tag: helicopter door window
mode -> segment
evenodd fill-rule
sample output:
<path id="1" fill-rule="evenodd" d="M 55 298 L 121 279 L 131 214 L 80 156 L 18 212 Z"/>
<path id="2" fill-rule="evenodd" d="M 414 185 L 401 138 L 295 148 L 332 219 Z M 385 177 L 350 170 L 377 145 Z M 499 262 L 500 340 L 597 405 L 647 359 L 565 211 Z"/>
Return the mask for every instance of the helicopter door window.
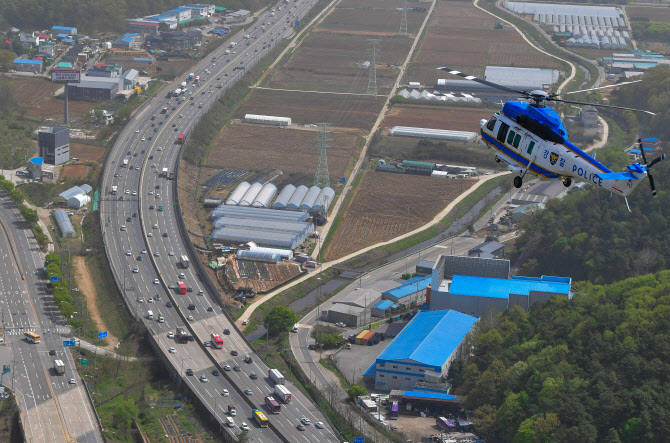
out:
<path id="1" fill-rule="evenodd" d="M 507 142 L 508 145 L 512 146 L 515 136 L 516 135 L 514 131 L 509 131 L 506 142 Z"/>
<path id="2" fill-rule="evenodd" d="M 509 129 L 509 125 L 503 122 L 501 122 L 499 130 L 497 139 L 502 142 L 504 142 L 507 135 L 507 133 Z"/>
<path id="3" fill-rule="evenodd" d="M 531 140 L 528 145 L 527 152 L 529 154 L 531 154 L 535 144 L 535 142 Z"/>
<path id="4" fill-rule="evenodd" d="M 514 138 L 513 144 L 514 148 L 518 148 L 522 137 L 521 136 L 520 134 L 516 134 L 516 135 Z"/>

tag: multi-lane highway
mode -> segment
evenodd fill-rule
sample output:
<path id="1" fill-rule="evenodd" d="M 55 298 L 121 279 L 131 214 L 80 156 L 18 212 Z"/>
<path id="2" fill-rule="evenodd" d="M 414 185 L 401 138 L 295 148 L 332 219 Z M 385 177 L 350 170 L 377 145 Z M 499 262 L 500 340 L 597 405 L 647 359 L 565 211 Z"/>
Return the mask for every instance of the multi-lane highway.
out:
<path id="1" fill-rule="evenodd" d="M 188 239 L 181 238 L 178 225 L 173 182 L 162 175 L 163 167 L 175 172 L 182 145 L 175 144 L 180 133 L 189 136 L 202 113 L 244 73 L 235 66 L 248 68 L 275 46 L 278 40 L 292 33 L 291 22 L 304 16 L 315 2 L 302 0 L 291 4 L 278 4 L 275 12 L 267 11 L 250 27 L 232 39 L 238 43 L 233 49 L 219 48 L 190 71 L 203 79 L 199 85 L 189 82 L 186 93 L 177 98 L 165 98 L 165 92 L 176 89 L 183 78 L 166 87 L 162 95 L 144 106 L 128 124 L 113 147 L 105 166 L 101 202 L 101 221 L 104 240 L 113 271 L 129 307 L 147 326 L 162 354 L 220 423 L 225 424 L 229 405 L 235 406 L 237 411 L 233 428 L 223 427 L 227 433 L 239 434 L 242 421 L 250 426 L 249 436 L 254 441 L 280 441 L 280 436 L 289 442 L 338 441 L 337 437 L 315 405 L 294 387 L 288 386 L 293 395 L 292 402 L 282 405 L 281 414 L 271 415 L 263 406 L 265 397 L 273 391 L 273 383 L 267 378 L 268 370 L 214 300 L 220 295 L 209 293 L 192 266 L 182 270 L 179 264 L 180 256 L 188 253 L 185 243 Z M 178 327 L 187 327 L 197 336 L 195 341 L 180 343 L 169 336 Z M 275 430 L 256 426 L 251 418 L 253 406 L 265 412 Z M 202 346 L 215 332 L 224 339 L 223 350 Z M 302 431 L 296 428 L 303 417 L 326 424 L 321 430 L 312 424 Z M 179 279 L 191 290 L 180 295 L 174 287 Z M 251 362 L 243 361 L 246 354 L 251 356 Z M 113 186 L 117 186 L 117 194 L 112 194 Z M 200 259 L 191 255 L 191 262 Z M 158 322 L 159 314 L 165 322 Z"/>
<path id="2" fill-rule="evenodd" d="M 3 364 L 9 364 L 11 372 L 4 375 L 3 385 L 13 387 L 21 413 L 21 420 L 26 442 L 99 442 L 103 441 L 94 411 L 81 380 L 78 375 L 73 358 L 63 347 L 63 340 L 71 338 L 70 329 L 51 322 L 60 314 L 51 296 L 46 293 L 46 281 L 42 279 L 41 271 L 44 263 L 44 257 L 29 227 L 20 214 L 15 204 L 6 196 L 1 196 L 0 202 L 0 318 L 2 322 L 4 341 L 0 354 Z M 65 365 L 65 374 L 58 376 L 53 368 L 55 359 L 62 360 Z M 25 332 L 33 332 L 41 336 L 40 343 L 30 343 L 24 336 Z"/>

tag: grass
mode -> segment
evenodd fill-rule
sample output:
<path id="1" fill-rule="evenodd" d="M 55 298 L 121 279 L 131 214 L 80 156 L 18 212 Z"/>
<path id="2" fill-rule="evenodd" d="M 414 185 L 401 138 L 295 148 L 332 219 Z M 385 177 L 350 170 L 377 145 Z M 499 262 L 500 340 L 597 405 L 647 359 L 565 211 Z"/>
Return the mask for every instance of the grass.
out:
<path id="1" fill-rule="evenodd" d="M 345 390 L 349 389 L 351 385 L 347 380 L 341 373 L 334 363 L 328 358 L 322 358 L 319 362 L 323 367 L 329 370 L 335 374 L 338 378 L 340 383 L 340 387 Z"/>

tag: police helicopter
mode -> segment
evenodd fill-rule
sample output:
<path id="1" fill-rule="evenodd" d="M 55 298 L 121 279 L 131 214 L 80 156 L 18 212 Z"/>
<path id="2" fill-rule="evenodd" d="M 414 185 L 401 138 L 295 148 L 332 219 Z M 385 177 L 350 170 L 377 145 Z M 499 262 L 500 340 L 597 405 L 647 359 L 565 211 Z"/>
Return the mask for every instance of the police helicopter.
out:
<path id="1" fill-rule="evenodd" d="M 647 176 L 654 196 L 656 191 L 650 169 L 665 157 L 665 153 L 647 163 L 644 148 L 639 140 L 644 164 L 636 163 L 627 166 L 627 170 L 623 172 L 613 172 L 567 140 L 567 132 L 558 114 L 544 103 L 551 101 L 628 110 L 656 115 L 649 111 L 611 105 L 588 103 L 559 99 L 557 96 L 618 86 L 632 82 L 564 93 L 548 93 L 542 90 L 519 91 L 447 68 L 443 67 L 437 69 L 460 77 L 504 91 L 518 94 L 529 101 L 511 101 L 504 104 L 502 111 L 498 112 L 488 120 L 480 120 L 482 143 L 497 151 L 495 161 L 507 163 L 509 170 L 515 174 L 514 187 L 521 188 L 526 173 L 530 172 L 544 178 L 559 179 L 568 188 L 574 179 L 579 179 L 609 190 L 626 198 Z"/>

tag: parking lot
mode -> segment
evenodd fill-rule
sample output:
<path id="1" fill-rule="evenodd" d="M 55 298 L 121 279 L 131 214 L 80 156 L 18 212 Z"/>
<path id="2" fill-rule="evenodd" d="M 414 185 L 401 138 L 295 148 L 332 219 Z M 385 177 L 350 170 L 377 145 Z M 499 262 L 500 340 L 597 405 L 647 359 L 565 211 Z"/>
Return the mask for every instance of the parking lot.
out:
<path id="1" fill-rule="evenodd" d="M 342 349 L 334 358 L 335 363 L 339 370 L 350 383 L 357 384 L 363 384 L 361 379 L 363 374 L 376 359 L 390 342 L 389 338 L 387 340 L 378 342 L 380 343 L 372 346 L 352 344 L 350 349 Z M 373 331 L 384 332 L 387 326 L 386 323 Z M 352 332 L 345 332 L 345 337 L 350 333 L 358 333 L 362 330 L 358 329 Z"/>

